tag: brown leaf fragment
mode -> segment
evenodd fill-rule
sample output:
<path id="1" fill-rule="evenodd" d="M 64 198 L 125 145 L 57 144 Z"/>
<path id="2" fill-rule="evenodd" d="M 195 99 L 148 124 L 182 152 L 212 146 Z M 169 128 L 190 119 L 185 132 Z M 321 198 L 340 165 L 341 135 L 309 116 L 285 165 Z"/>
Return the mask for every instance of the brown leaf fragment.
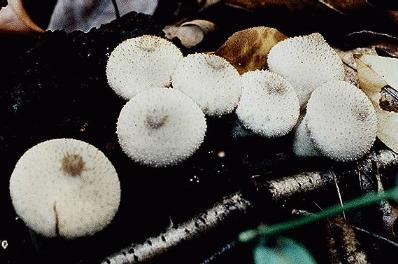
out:
<path id="1" fill-rule="evenodd" d="M 198 4 L 201 8 L 201 10 L 205 9 L 222 1 L 220 0 L 197 0 Z"/>
<path id="2" fill-rule="evenodd" d="M 335 49 L 337 53 L 340 57 L 343 62 L 343 64 L 345 71 L 345 78 L 344 80 L 356 86 L 358 86 L 358 78 L 357 69 L 356 63 L 354 58 L 354 54 L 376 54 L 376 51 L 372 48 L 356 48 L 356 49 L 344 51 L 339 49 Z"/>
<path id="3" fill-rule="evenodd" d="M 398 59 L 377 56 L 365 55 L 358 55 L 356 59 L 360 87 L 369 97 L 375 107 L 379 122 L 377 136 L 385 145 L 394 151 L 398 153 L 398 112 L 396 107 L 398 103 L 397 96 L 398 79 L 397 75 L 398 69 Z"/>
<path id="4" fill-rule="evenodd" d="M 398 114 L 398 91 L 388 85 L 389 86 L 384 86 L 381 91 L 381 97 L 379 101 L 380 108 L 386 111 L 393 112 L 397 112 Z"/>
<path id="5" fill-rule="evenodd" d="M 215 23 L 205 20 L 201 20 L 197 19 L 199 20 L 194 20 L 183 23 L 179 25 L 171 25 L 167 26 L 162 30 L 165 34 L 166 38 L 171 39 L 178 38 L 185 47 L 190 48 L 195 46 L 202 42 L 206 34 L 210 32 L 215 30 Z"/>
<path id="6" fill-rule="evenodd" d="M 227 40 L 215 53 L 217 55 L 223 57 L 236 67 L 241 74 L 250 71 L 263 68 L 266 66 L 267 56 L 271 48 L 278 42 L 287 38 L 287 37 L 276 29 L 267 27 L 255 27 L 236 32 L 231 36 Z"/>

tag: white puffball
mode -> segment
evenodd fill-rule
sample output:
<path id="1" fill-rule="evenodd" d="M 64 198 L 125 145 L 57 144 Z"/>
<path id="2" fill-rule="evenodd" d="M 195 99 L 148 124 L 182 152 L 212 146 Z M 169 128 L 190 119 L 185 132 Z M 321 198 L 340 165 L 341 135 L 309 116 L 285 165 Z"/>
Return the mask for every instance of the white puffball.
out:
<path id="1" fill-rule="evenodd" d="M 179 163 L 191 156 L 200 146 L 203 141 L 206 130 L 206 122 L 204 114 L 194 101 L 176 89 L 156 88 L 141 93 L 136 96 L 127 103 L 123 108 L 119 116 L 117 124 L 117 132 L 120 144 L 124 152 L 135 161 L 144 164 L 155 167 L 162 167 Z"/>
<path id="2" fill-rule="evenodd" d="M 325 156 L 338 161 L 350 161 L 358 159 L 367 154 L 375 142 L 378 122 L 375 110 L 371 102 L 365 94 L 357 87 L 349 83 L 342 81 L 333 81 L 325 84 L 315 90 L 312 94 L 307 106 L 306 120 L 308 129 L 313 140 L 317 148 Z"/>
<path id="3" fill-rule="evenodd" d="M 305 105 L 311 94 L 317 87 L 326 82 L 334 80 L 343 80 L 345 76 L 344 66 L 338 54 L 333 50 L 319 33 L 315 33 L 305 36 L 300 36 L 286 39 L 276 44 L 269 52 L 267 62 L 270 70 L 281 75 L 291 82 L 297 93 L 301 106 Z"/>
<path id="4" fill-rule="evenodd" d="M 106 66 L 106 74 L 109 85 L 118 95 L 126 99 L 130 99 L 137 94 L 148 89 L 158 87 L 167 87 L 170 85 L 171 77 L 178 63 L 183 57 L 182 53 L 174 44 L 167 40 L 156 36 L 146 35 L 129 39 L 119 44 L 111 53 Z"/>
<path id="5" fill-rule="evenodd" d="M 296 127 L 294 135 L 293 146 L 293 153 L 297 156 L 302 157 L 321 156 L 321 153 L 317 150 L 315 145 L 312 139 L 309 131 L 307 127 L 306 119 L 304 118 L 303 118 L 298 126 Z"/>
<path id="6" fill-rule="evenodd" d="M 245 127 L 260 135 L 267 137 L 279 137 L 288 134 L 297 122 L 299 116 L 300 108 L 298 99 L 294 89 L 287 80 L 277 74 L 262 70 L 259 70 L 245 73 L 242 77 L 242 81 L 243 89 L 240 101 L 236 111 L 238 117 Z"/>
<path id="7" fill-rule="evenodd" d="M 119 207 L 121 191 L 117 172 L 105 155 L 95 147 L 85 142 L 73 139 L 53 139 L 38 144 L 24 153 L 17 163 L 10 179 L 10 195 L 16 212 L 26 224 L 30 228 L 43 236 L 52 237 L 58 236 L 66 238 L 74 238 L 93 234 L 101 230 L 111 222 Z"/>
<path id="8" fill-rule="evenodd" d="M 236 69 L 227 61 L 223 58 L 215 55 L 198 53 L 196 54 L 191 54 L 184 58 L 179 64 L 172 78 L 172 84 L 174 88 L 181 91 L 193 99 L 201 108 L 204 113 L 211 116 L 219 116 L 230 113 L 234 110 L 238 103 L 241 93 L 240 75 Z"/>

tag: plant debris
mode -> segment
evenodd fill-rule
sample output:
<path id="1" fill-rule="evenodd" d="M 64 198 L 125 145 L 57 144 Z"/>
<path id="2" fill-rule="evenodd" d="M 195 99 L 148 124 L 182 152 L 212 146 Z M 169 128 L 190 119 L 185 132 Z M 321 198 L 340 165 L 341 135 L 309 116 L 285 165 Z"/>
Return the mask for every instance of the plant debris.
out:
<path id="1" fill-rule="evenodd" d="M 398 103 L 397 96 L 398 80 L 396 79 L 398 70 L 398 59 L 367 55 L 356 55 L 356 61 L 360 87 L 368 96 L 371 100 L 376 110 L 379 123 L 377 137 L 387 146 L 396 152 L 398 152 L 398 124 L 398 113 L 394 106 Z"/>
<path id="2" fill-rule="evenodd" d="M 241 74 L 246 72 L 264 68 L 267 63 L 267 56 L 272 47 L 277 43 L 287 38 L 287 37 L 276 29 L 267 27 L 254 27 L 240 31 L 239 31 L 230 36 L 227 40 L 215 53 L 217 55 L 223 57 L 236 67 Z"/>
<path id="3" fill-rule="evenodd" d="M 199 19 L 188 21 L 183 23 L 179 25 L 169 25 L 164 28 L 163 31 L 165 33 L 165 37 L 171 40 L 178 38 L 183 46 L 187 48 L 191 48 L 197 45 L 202 42 L 206 34 L 215 30 L 217 26 L 213 22 L 205 20 Z"/>

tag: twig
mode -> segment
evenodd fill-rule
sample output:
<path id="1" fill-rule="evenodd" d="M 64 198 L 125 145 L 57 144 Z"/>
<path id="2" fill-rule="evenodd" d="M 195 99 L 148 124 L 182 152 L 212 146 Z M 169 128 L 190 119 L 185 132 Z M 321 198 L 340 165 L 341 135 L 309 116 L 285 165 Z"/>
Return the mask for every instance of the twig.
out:
<path id="1" fill-rule="evenodd" d="M 352 32 L 348 34 L 347 33 L 347 37 L 354 37 L 363 35 L 376 37 L 383 37 L 387 39 L 393 40 L 394 41 L 398 41 L 398 37 L 393 36 L 387 33 L 371 31 L 372 30 L 359 30 L 361 31 Z"/>
<path id="2" fill-rule="evenodd" d="M 318 213 L 310 215 L 289 221 L 284 222 L 270 226 L 266 226 L 262 225 L 255 229 L 246 231 L 241 234 L 239 238 L 240 242 L 248 242 L 254 239 L 258 236 L 266 236 L 266 237 L 281 233 L 290 230 L 312 223 L 334 216 L 346 211 L 363 207 L 388 199 L 392 199 L 398 197 L 398 187 L 384 192 L 378 193 L 372 193 L 364 195 L 358 198 L 353 199 L 343 204 L 343 206 L 339 205 L 332 206 Z"/>
<path id="3" fill-rule="evenodd" d="M 212 263 L 224 255 L 227 254 L 237 246 L 237 241 L 233 241 L 229 243 L 228 243 L 212 255 L 202 262 L 200 263 L 203 264 L 208 264 Z"/>
<path id="4" fill-rule="evenodd" d="M 336 189 L 338 195 L 339 201 L 341 206 L 343 206 L 343 201 L 342 197 L 338 183 L 338 180 L 335 174 L 333 174 L 333 178 L 335 183 Z M 346 220 L 346 216 L 344 210 L 343 213 L 344 220 Z"/>
<path id="5" fill-rule="evenodd" d="M 322 0 L 318 0 L 319 3 L 324 6 L 342 15 L 347 15 L 344 12 L 336 8 L 332 5 L 326 1 Z"/>
<path id="6" fill-rule="evenodd" d="M 342 263 L 353 264 L 361 264 L 368 263 L 367 257 L 364 251 L 362 250 L 355 233 L 351 225 L 346 222 L 342 217 L 338 216 L 331 219 L 328 224 L 328 235 L 331 240 L 331 245 L 333 248 L 330 253 L 331 261 L 334 263 L 338 263 L 335 258 L 342 258 Z M 336 254 L 338 252 L 341 254 Z"/>
<path id="7" fill-rule="evenodd" d="M 382 236 L 369 231 L 362 228 L 356 226 L 352 226 L 352 228 L 359 231 L 369 235 L 382 241 L 398 248 L 398 243 L 397 243 Z"/>
<path id="8" fill-rule="evenodd" d="M 178 226 L 171 228 L 158 236 L 149 238 L 145 243 L 139 244 L 126 248 L 104 260 L 102 264 L 124 264 L 139 263 L 151 260 L 160 255 L 184 242 L 209 232 L 215 229 L 227 221 L 233 216 L 246 214 L 251 207 L 251 203 L 240 194 L 235 194 L 225 198 L 221 201 L 205 212 Z"/>
<path id="9" fill-rule="evenodd" d="M 372 175 L 389 167 L 398 166 L 398 154 L 395 153 L 389 150 L 382 150 L 378 151 L 375 151 L 367 155 L 366 157 L 355 163 L 355 166 L 341 168 L 337 168 L 325 171 L 304 172 L 291 176 L 274 180 L 264 180 L 263 177 L 255 176 L 252 180 L 256 191 L 270 197 L 271 201 L 283 201 L 291 199 L 298 196 L 319 190 L 324 190 L 333 186 L 334 184 L 334 175 L 336 175 L 337 179 L 352 178 L 347 176 L 361 174 Z"/>
<path id="10" fill-rule="evenodd" d="M 135 244 L 120 251 L 105 259 L 102 264 L 122 264 L 144 262 L 152 260 L 169 250 L 177 247 L 187 241 L 193 240 L 195 238 L 204 236 L 210 232 L 219 228 L 234 217 L 242 221 L 253 204 L 251 200 L 247 200 L 242 193 L 236 193 L 227 197 L 204 212 L 194 217 L 190 220 L 184 223 L 169 229 L 157 236 L 149 238 L 147 241 L 141 244 Z M 255 197 L 268 201 L 277 201 L 280 199 L 287 199 L 298 194 L 313 192 L 332 185 L 334 183 L 331 171 L 326 171 L 322 172 L 301 173 L 278 180 L 265 180 L 258 177 L 253 179 Z M 369 173 L 373 173 L 376 169 L 383 170 L 398 165 L 398 155 L 391 151 L 387 150 L 373 152 L 359 162 L 353 164 L 346 173 L 356 173 L 359 171 Z M 346 210 L 358 205 L 359 202 L 353 202 L 345 204 L 342 208 L 340 205 L 328 210 L 323 211 L 321 216 L 315 215 L 308 219 L 301 218 L 293 221 L 296 226 L 309 223 L 326 217 L 342 210 Z M 272 232 L 286 230 L 286 223 L 274 226 Z M 260 229 L 252 231 L 252 237 L 265 231 L 269 232 L 269 228 Z M 378 199 L 385 198 L 388 193 L 380 193 Z M 374 197 L 368 197 L 366 202 L 371 202 Z M 333 172 L 338 176 L 343 172 Z"/>
<path id="11" fill-rule="evenodd" d="M 114 8 L 115 10 L 116 19 L 119 19 L 120 17 L 120 13 L 117 2 L 115 1 L 117 0 L 111 0 Z"/>

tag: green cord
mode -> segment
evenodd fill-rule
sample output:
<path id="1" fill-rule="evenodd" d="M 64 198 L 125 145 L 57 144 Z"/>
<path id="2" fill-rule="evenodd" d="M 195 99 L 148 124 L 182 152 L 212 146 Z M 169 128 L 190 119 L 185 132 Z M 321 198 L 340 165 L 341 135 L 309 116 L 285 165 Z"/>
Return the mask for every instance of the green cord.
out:
<path id="1" fill-rule="evenodd" d="M 264 236 L 266 237 L 281 233 L 298 227 L 312 223 L 340 214 L 345 211 L 367 206 L 384 200 L 398 198 L 398 187 L 386 191 L 374 193 L 370 193 L 357 198 L 351 200 L 347 202 L 342 205 L 335 205 L 328 208 L 317 213 L 305 216 L 292 220 L 284 222 L 269 226 L 262 225 L 256 228 L 257 229 L 248 230 L 240 234 L 239 241 L 245 243 L 249 242 L 259 236 Z"/>

